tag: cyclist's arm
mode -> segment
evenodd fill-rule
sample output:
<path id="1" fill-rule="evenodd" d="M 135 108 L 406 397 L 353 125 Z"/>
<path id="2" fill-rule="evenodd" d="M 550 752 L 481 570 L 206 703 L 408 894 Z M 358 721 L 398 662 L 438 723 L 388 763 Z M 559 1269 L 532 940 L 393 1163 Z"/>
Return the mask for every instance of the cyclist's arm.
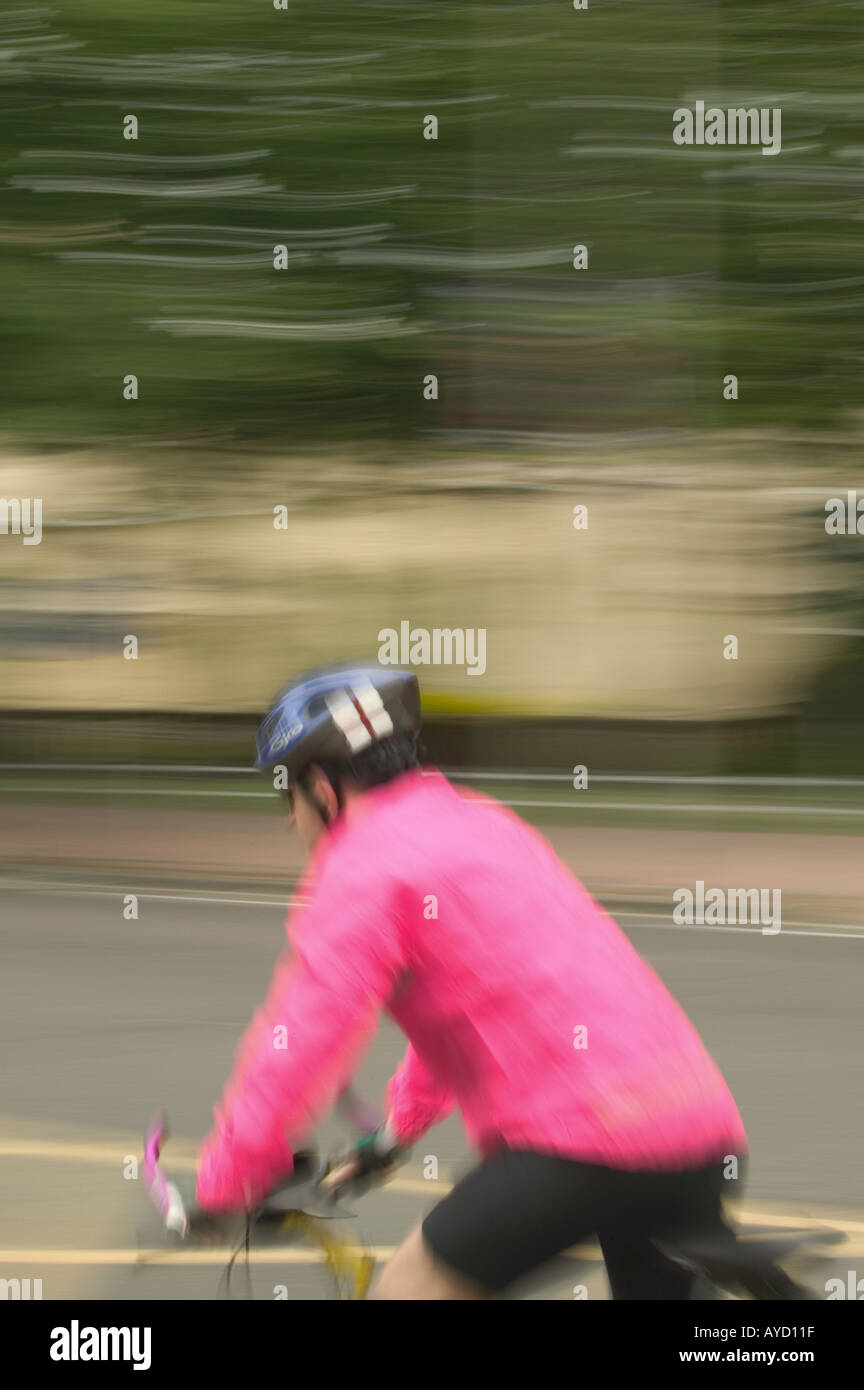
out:
<path id="1" fill-rule="evenodd" d="M 447 1117 L 457 1105 L 452 1093 L 438 1082 L 418 1055 L 413 1045 L 409 1045 L 402 1062 L 387 1086 L 387 1129 L 399 1146 L 406 1147 L 418 1140 L 431 1126 Z"/>
<path id="2" fill-rule="evenodd" d="M 255 1017 L 238 1050 L 234 1073 L 226 1088 L 213 1131 L 201 1148 L 196 1197 L 202 1207 L 214 1211 L 250 1206 L 263 1197 L 292 1167 L 292 1152 L 328 1110 L 351 1076 L 376 1030 L 378 1012 L 390 996 L 403 967 L 401 935 L 385 904 L 369 901 L 368 895 L 319 888 L 302 918 L 302 941 L 295 960 L 284 960 L 277 969 L 266 1003 Z"/>

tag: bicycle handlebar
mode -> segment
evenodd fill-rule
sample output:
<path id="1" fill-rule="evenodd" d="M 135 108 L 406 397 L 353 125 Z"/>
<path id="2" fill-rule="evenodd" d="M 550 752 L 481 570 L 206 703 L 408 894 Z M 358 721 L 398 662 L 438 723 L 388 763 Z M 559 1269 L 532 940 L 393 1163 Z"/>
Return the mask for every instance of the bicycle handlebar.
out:
<path id="1" fill-rule="evenodd" d="M 165 1115 L 158 1113 L 150 1123 L 145 1137 L 144 1156 L 144 1180 L 150 1199 L 167 1230 L 174 1232 L 184 1239 L 191 1234 L 191 1215 L 178 1188 L 169 1179 L 160 1162 L 161 1150 L 170 1133 Z M 348 1216 L 352 1214 L 338 1206 L 338 1191 L 350 1186 L 350 1179 L 338 1184 L 326 1183 L 326 1172 L 322 1166 L 321 1170 L 304 1177 L 296 1183 L 294 1193 L 289 1197 L 285 1184 L 281 1185 L 284 1194 L 281 1199 L 274 1193 L 272 1204 L 265 1198 L 261 1205 L 264 1210 L 270 1205 L 274 1211 L 304 1210 L 307 1214 L 321 1217 Z M 341 1093 L 336 1103 L 337 1109 L 360 1137 L 365 1137 L 380 1128 L 382 1120 L 376 1108 L 355 1092 L 349 1084 Z"/>

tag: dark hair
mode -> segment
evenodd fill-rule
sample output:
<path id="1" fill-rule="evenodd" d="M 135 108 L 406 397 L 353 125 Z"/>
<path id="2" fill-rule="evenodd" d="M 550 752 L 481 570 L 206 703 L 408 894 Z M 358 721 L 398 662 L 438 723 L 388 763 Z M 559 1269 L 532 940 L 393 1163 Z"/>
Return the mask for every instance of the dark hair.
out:
<path id="1" fill-rule="evenodd" d="M 406 772 L 420 766 L 416 741 L 411 734 L 402 734 L 378 741 L 351 758 L 345 759 L 324 758 L 313 761 L 325 774 L 336 792 L 342 806 L 341 783 L 346 780 L 354 782 L 364 790 L 389 782 Z M 298 777 L 299 784 L 306 790 L 309 770 L 307 766 Z"/>

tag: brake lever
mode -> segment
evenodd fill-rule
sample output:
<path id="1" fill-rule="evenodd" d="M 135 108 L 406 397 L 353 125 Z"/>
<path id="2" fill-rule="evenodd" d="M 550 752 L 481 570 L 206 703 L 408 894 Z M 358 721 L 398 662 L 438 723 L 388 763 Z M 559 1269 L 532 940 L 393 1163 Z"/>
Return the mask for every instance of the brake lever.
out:
<path id="1" fill-rule="evenodd" d="M 145 1138 L 144 1161 L 144 1182 L 151 1200 L 167 1230 L 174 1232 L 184 1239 L 188 1237 L 190 1230 L 189 1215 L 179 1190 L 167 1177 L 159 1161 L 162 1146 L 170 1132 L 164 1115 L 157 1114 L 150 1123 Z"/>

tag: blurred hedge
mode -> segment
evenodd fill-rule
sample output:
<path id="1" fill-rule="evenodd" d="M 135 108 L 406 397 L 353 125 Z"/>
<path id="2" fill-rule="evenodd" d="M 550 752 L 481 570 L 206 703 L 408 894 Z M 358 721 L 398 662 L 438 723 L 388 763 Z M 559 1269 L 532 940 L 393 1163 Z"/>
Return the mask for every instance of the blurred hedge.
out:
<path id="1" fill-rule="evenodd" d="M 50 9 L 12 9 L 0 18 L 2 220 L 0 373 L 6 430 L 39 445 L 98 439 L 119 448 L 155 438 L 197 444 L 202 467 L 235 466 L 225 448 L 341 438 L 397 446 L 426 428 L 512 430 L 702 427 L 724 422 L 824 426 L 857 404 L 860 359 L 860 202 L 863 131 L 857 15 L 840 0 L 794 9 L 776 0 L 607 0 L 576 13 L 567 0 L 505 4 L 292 2 L 284 13 L 262 0 L 56 0 Z M 677 148 L 671 138 L 673 109 L 703 100 L 783 107 L 783 151 Z M 427 371 L 440 373 L 443 397 L 432 415 L 418 384 Z M 282 240 L 302 254 L 284 273 L 272 269 L 272 246 Z M 741 401 L 724 406 L 718 383 L 729 370 L 741 375 Z M 137 373 L 142 393 L 134 407 L 122 400 L 120 380 Z M 570 268 L 571 247 L 589 244 L 590 271 Z M 141 123 L 137 142 L 122 139 L 122 118 L 134 112 Z M 423 116 L 440 118 L 438 141 L 421 138 Z M 225 322 L 245 324 L 247 337 L 226 336 Z"/>

